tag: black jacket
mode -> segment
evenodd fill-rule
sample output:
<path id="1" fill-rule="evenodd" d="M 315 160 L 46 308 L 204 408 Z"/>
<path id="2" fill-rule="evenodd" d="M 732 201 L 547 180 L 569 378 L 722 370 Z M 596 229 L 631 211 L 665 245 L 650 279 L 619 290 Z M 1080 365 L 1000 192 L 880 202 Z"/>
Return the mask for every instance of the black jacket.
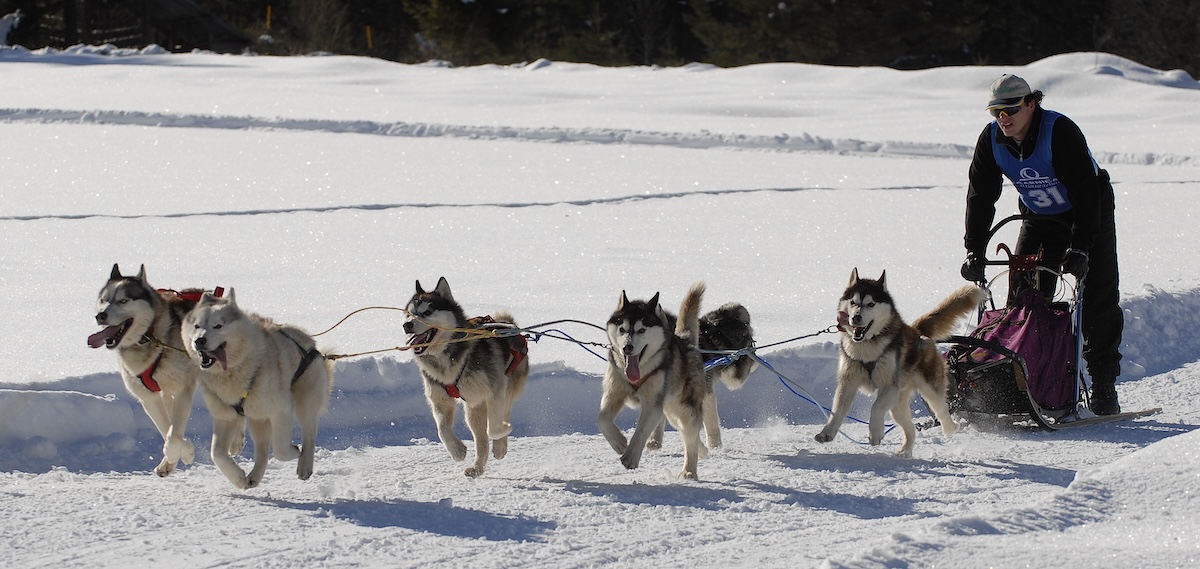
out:
<path id="1" fill-rule="evenodd" d="M 1089 152 L 1085 137 L 1077 125 L 1063 115 L 1054 124 L 1052 134 L 1052 161 L 1055 173 L 1066 189 L 1073 209 L 1056 216 L 1072 226 L 1071 247 L 1085 251 L 1090 250 L 1099 222 L 1100 207 L 1113 208 L 1113 198 L 1107 182 L 1102 183 Z M 964 245 L 968 251 L 981 253 L 987 245 L 987 234 L 994 220 L 996 202 L 1001 194 L 1004 176 L 993 155 L 993 145 L 1002 145 L 1017 158 L 1033 154 L 1044 115 L 1042 108 L 1038 105 L 1028 130 L 1028 137 L 1020 144 L 997 129 L 993 138 L 990 123 L 984 128 L 977 141 L 970 169 L 966 205 Z M 1019 204 L 1020 213 L 1029 213 L 1023 204 Z"/>

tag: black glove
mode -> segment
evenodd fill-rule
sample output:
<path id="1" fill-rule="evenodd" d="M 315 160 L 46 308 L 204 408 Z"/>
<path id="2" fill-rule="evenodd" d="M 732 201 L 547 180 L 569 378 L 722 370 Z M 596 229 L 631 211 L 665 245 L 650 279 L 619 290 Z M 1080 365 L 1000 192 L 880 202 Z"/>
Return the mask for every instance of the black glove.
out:
<path id="1" fill-rule="evenodd" d="M 1077 249 L 1069 249 L 1064 258 L 1062 265 L 1062 272 L 1074 275 L 1077 279 L 1081 280 L 1085 278 L 1088 272 L 1088 253 Z"/>
<path id="2" fill-rule="evenodd" d="M 985 258 L 983 254 L 969 251 L 963 264 L 960 270 L 960 274 L 965 280 L 973 282 L 986 282 L 985 269 Z"/>

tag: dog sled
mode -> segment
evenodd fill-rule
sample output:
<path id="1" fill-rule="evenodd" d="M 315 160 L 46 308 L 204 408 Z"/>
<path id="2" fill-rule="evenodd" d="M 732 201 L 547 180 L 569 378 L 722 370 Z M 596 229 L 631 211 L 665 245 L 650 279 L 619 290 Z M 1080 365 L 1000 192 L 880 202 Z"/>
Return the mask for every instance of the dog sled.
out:
<path id="1" fill-rule="evenodd" d="M 967 335 L 950 337 L 944 343 L 951 345 L 945 355 L 949 370 L 948 396 L 952 414 L 972 422 L 1022 423 L 1031 420 L 1042 428 L 1053 430 L 1121 420 L 1155 413 L 1158 409 L 1100 416 L 1090 412 L 1089 383 L 1082 364 L 1082 315 L 1083 283 L 1076 279 L 1072 287 L 1058 269 L 1060 263 L 1043 259 L 1043 255 L 1013 255 L 1003 242 L 996 247 L 997 256 L 1002 252 L 1007 258 L 987 258 L 984 267 L 1005 267 L 984 284 L 994 293 L 988 307 L 981 307 L 975 329 Z M 1046 299 L 1040 286 L 1045 278 L 1056 279 L 1060 285 L 1054 299 Z M 1027 219 L 1032 216 L 1015 215 L 997 222 L 988 235 L 989 244 L 1001 228 L 1010 222 Z M 1004 306 L 997 307 L 995 293 L 1003 276 L 1008 276 Z"/>

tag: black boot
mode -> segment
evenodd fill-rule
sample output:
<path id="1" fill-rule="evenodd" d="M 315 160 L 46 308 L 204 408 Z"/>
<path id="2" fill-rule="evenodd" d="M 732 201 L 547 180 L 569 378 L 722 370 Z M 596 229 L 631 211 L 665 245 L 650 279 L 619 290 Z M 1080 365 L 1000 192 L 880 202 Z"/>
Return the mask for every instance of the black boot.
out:
<path id="1" fill-rule="evenodd" d="M 1115 378 L 1093 378 L 1092 392 L 1090 401 L 1091 403 L 1091 411 L 1097 415 L 1111 415 L 1120 413 L 1121 411 L 1117 393 L 1115 387 Z"/>

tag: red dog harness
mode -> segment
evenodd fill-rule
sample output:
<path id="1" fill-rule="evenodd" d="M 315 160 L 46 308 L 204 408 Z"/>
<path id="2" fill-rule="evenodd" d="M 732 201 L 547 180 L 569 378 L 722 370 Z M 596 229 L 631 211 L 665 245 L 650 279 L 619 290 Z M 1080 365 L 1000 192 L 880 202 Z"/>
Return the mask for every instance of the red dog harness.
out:
<path id="1" fill-rule="evenodd" d="M 163 351 L 159 355 L 154 361 L 151 366 L 138 375 L 144 387 L 146 387 L 149 391 L 157 393 L 161 391 L 161 387 L 153 377 L 153 375 L 157 368 L 163 356 Z"/>

